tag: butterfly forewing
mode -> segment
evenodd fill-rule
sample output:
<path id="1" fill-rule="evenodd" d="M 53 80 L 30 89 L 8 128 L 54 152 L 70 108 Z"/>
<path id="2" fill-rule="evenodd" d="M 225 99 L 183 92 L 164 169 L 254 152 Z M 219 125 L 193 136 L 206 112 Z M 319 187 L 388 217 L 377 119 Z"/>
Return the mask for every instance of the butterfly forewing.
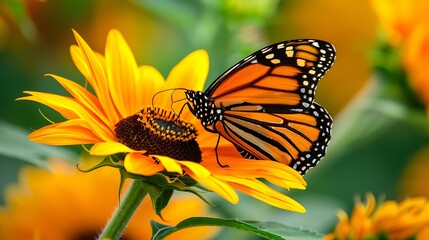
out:
<path id="1" fill-rule="evenodd" d="M 310 107 L 314 100 L 315 92 L 318 82 L 322 78 L 332 65 L 335 59 L 335 49 L 330 43 L 318 40 L 293 40 L 274 44 L 264 48 L 244 59 L 221 75 L 205 92 L 211 98 L 219 101 L 237 99 L 250 102 L 257 104 L 266 104 L 258 100 L 268 97 L 274 97 L 279 98 L 278 104 L 286 105 L 291 108 L 301 110 Z"/>

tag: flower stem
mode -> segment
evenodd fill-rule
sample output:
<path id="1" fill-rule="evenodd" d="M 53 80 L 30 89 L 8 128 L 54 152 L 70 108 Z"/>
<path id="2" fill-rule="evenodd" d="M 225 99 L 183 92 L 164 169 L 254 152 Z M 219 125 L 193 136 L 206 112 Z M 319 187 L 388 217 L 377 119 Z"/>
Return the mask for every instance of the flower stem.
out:
<path id="1" fill-rule="evenodd" d="M 99 240 L 114 239 L 119 239 L 123 231 L 136 210 L 144 198 L 147 192 L 142 181 L 133 180 L 123 198 L 113 214 L 113 215 L 101 233 L 98 238 Z"/>

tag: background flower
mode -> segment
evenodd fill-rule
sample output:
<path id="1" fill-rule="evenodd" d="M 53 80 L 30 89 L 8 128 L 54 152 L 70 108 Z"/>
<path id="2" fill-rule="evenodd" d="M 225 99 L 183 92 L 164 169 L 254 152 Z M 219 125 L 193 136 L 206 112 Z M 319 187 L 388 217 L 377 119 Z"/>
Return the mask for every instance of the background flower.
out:
<path id="1" fill-rule="evenodd" d="M 365 204 L 361 202 L 357 202 L 349 218 L 346 213 L 342 211 L 338 213 L 339 221 L 334 232 L 325 237 L 326 240 L 331 239 L 345 240 L 348 239 L 408 239 L 420 236 L 416 239 L 424 239 L 428 237 L 427 232 L 429 225 L 429 202 L 424 198 L 414 198 L 406 199 L 400 202 L 391 201 L 387 201 L 377 204 L 373 195 L 368 194 Z"/>
<path id="2" fill-rule="evenodd" d="M 427 172 L 429 169 L 429 163 L 428 159 L 429 153 L 429 147 L 426 146 L 415 154 L 411 160 L 409 166 L 404 170 L 404 174 L 401 177 L 402 180 L 399 189 L 400 195 L 404 197 L 411 196 L 415 197 L 420 196 L 429 198 L 429 189 L 427 186 L 429 179 Z"/>
<path id="3" fill-rule="evenodd" d="M 377 14 L 384 34 L 391 45 L 398 48 L 400 52 L 401 61 L 410 80 L 410 84 L 417 93 L 421 101 L 425 104 L 427 111 L 429 111 L 429 81 L 425 70 L 429 65 L 429 19 L 426 17 L 429 10 L 429 2 L 418 0 L 411 1 L 397 0 L 383 0 L 381 1 L 372 1 Z"/>
<path id="4" fill-rule="evenodd" d="M 0 238 L 7 239 L 94 239 L 103 227 L 120 200 L 118 195 L 119 183 L 119 175 L 117 169 L 107 168 L 98 169 L 89 174 L 78 171 L 75 166 L 63 160 L 56 159 L 49 162 L 51 171 L 30 167 L 25 168 L 21 171 L 19 184 L 9 186 L 5 195 L 6 204 L 0 208 Z M 189 217 L 206 215 L 210 214 L 205 203 L 189 195 L 182 195 L 173 198 L 173 199 L 163 213 L 164 220 L 160 219 L 154 212 L 149 198 L 145 199 L 139 207 L 125 231 L 124 235 L 125 239 L 150 239 L 151 235 L 150 220 L 154 220 L 161 223 L 171 225 Z M 203 239 L 213 236 L 216 231 L 216 228 L 196 228 L 178 232 L 168 239 L 186 238 L 191 239 Z"/>

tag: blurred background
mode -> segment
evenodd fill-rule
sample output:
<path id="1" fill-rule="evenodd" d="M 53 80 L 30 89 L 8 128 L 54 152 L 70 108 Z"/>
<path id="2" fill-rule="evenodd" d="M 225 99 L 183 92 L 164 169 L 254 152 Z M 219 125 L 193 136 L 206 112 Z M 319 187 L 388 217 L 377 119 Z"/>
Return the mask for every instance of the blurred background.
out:
<path id="1" fill-rule="evenodd" d="M 425 186 L 429 178 L 425 172 L 429 169 L 428 126 L 425 102 L 426 96 L 423 70 L 428 61 L 425 57 L 429 44 L 425 36 L 409 41 L 406 29 L 412 29 L 413 20 L 406 19 L 406 13 L 397 18 L 406 22 L 396 33 L 395 16 L 389 15 L 391 1 L 382 1 L 386 6 L 369 1 L 303 0 L 299 1 L 261 0 L 222 0 L 218 1 L 200 0 L 132 0 L 126 1 L 104 0 L 79 1 L 69 0 L 5 0 L 0 3 L 0 189 L 4 194 L 11 184 L 17 184 L 21 169 L 29 164 L 41 168 L 49 158 L 60 156 L 75 164 L 82 151 L 80 146 L 67 148 L 42 146 L 29 143 L 25 135 L 48 123 L 39 112 L 48 113 L 50 119 L 54 119 L 48 110 L 33 102 L 15 102 L 24 90 L 65 93 L 61 87 L 43 74 L 52 73 L 83 83 L 84 79 L 74 66 L 69 55 L 69 46 L 75 43 L 71 29 L 77 30 L 93 49 L 103 53 L 107 32 L 113 28 L 119 29 L 132 49 L 139 65 L 153 65 L 166 77 L 172 67 L 191 51 L 202 48 L 208 51 L 210 58 L 210 70 L 207 85 L 228 68 L 249 54 L 267 45 L 288 39 L 309 38 L 323 39 L 334 44 L 337 51 L 337 58 L 333 67 L 319 84 L 316 100 L 330 112 L 334 119 L 333 137 L 325 158 L 305 176 L 308 184 L 308 190 L 289 193 L 307 208 L 307 214 L 285 212 L 244 196 L 236 207 L 220 201 L 221 207 L 210 209 L 217 216 L 254 220 L 274 221 L 328 233 L 337 222 L 336 213 L 339 208 L 349 211 L 353 206 L 353 199 L 363 197 L 366 192 L 388 199 L 402 199 L 408 196 L 429 196 L 429 189 Z M 227 230 L 219 239 L 239 233 Z M 406 51 L 413 52 L 415 57 L 407 57 Z M 1 198 L 0 202 L 4 207 L 6 198 Z M 424 44 L 424 48 L 421 52 L 418 47 Z"/>

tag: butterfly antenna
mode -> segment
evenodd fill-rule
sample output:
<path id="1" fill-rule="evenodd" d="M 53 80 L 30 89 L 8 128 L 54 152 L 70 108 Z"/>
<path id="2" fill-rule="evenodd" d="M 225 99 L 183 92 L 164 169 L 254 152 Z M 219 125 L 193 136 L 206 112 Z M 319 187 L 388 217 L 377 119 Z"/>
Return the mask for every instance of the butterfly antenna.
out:
<path id="1" fill-rule="evenodd" d="M 174 97 L 174 95 L 177 89 L 175 89 L 171 92 L 173 93 L 170 95 L 170 99 L 171 105 L 170 103 L 171 110 L 172 108 L 174 113 L 173 104 L 175 102 Z"/>
<path id="2" fill-rule="evenodd" d="M 171 93 L 170 102 L 171 102 L 170 107 L 172 110 L 174 114 L 176 114 L 177 118 L 180 118 L 180 116 L 186 105 L 193 113 L 193 110 L 189 103 L 187 102 L 181 106 L 179 113 L 175 113 L 177 112 L 175 111 L 173 105 L 180 102 L 185 100 L 187 99 L 186 97 L 174 100 L 174 94 L 176 91 L 177 90 L 188 90 L 184 88 L 176 88 L 178 89 L 174 89 L 172 95 Z"/>
<path id="3" fill-rule="evenodd" d="M 180 90 L 188 90 L 185 88 L 168 88 L 170 89 L 166 89 L 159 91 L 153 95 L 152 100 L 152 106 L 154 106 L 155 98 L 156 98 L 158 94 L 169 91 L 172 91 L 172 93 L 170 97 L 171 101 L 173 101 L 173 96 L 175 91 Z"/>
<path id="4" fill-rule="evenodd" d="M 220 140 L 221 135 L 219 133 L 218 136 L 217 142 L 215 148 L 216 162 L 217 160 L 218 165 L 222 167 L 223 168 L 229 168 L 229 165 L 226 164 L 226 165 L 221 164 L 219 160 L 218 151 L 218 147 Z"/>

